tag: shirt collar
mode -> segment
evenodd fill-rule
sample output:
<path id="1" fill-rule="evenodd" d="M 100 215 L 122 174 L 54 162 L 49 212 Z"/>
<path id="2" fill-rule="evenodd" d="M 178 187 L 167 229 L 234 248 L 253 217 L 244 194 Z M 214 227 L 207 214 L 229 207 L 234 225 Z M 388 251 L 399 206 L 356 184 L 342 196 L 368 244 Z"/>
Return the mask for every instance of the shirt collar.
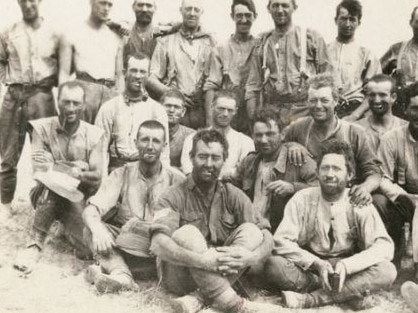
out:
<path id="1" fill-rule="evenodd" d="M 334 130 L 325 138 L 321 141 L 325 141 L 328 140 L 328 139 L 333 137 L 341 128 L 341 125 L 344 123 L 348 123 L 340 119 L 336 116 L 336 120 L 337 124 Z M 312 128 L 315 122 L 311 116 L 311 121 L 308 127 L 308 132 L 307 130 L 308 136 L 309 136 L 312 130 Z"/>
<path id="2" fill-rule="evenodd" d="M 61 123 L 60 122 L 58 117 L 57 116 L 56 122 L 54 126 L 55 129 L 58 134 L 63 134 L 67 136 L 73 136 L 79 132 L 81 125 L 82 121 L 80 119 L 79 122 L 78 127 L 76 129 L 73 133 L 68 133 L 68 131 L 62 127 Z"/>
<path id="3" fill-rule="evenodd" d="M 191 173 L 187 175 L 186 180 L 186 185 L 188 189 L 192 191 L 196 189 L 197 187 L 197 185 L 192 176 L 192 173 Z M 217 185 L 215 189 L 215 193 L 218 192 L 219 189 L 220 191 L 223 185 L 218 179 L 217 184 Z"/>
<path id="4" fill-rule="evenodd" d="M 287 158 L 288 148 L 284 145 L 282 144 L 280 148 L 273 168 L 278 171 L 278 172 L 283 174 L 286 173 L 287 163 Z M 262 157 L 261 153 L 257 152 L 256 158 L 254 163 L 252 164 L 260 164 L 262 161 Z M 257 171 L 257 168 L 254 169 Z"/>
<path id="5" fill-rule="evenodd" d="M 198 27 L 198 31 L 192 34 L 189 33 L 185 31 L 183 26 L 181 26 L 179 30 L 179 33 L 186 39 L 191 41 L 195 39 L 198 39 L 204 37 L 210 36 L 211 35 L 207 32 L 202 30 L 201 26 Z"/>
<path id="6" fill-rule="evenodd" d="M 236 34 L 232 34 L 230 38 L 231 40 L 232 41 L 238 43 L 240 43 L 244 41 L 239 40 L 237 35 Z M 250 34 L 247 41 L 244 42 L 248 42 L 249 42 L 253 40 L 254 38 L 252 34 Z"/>

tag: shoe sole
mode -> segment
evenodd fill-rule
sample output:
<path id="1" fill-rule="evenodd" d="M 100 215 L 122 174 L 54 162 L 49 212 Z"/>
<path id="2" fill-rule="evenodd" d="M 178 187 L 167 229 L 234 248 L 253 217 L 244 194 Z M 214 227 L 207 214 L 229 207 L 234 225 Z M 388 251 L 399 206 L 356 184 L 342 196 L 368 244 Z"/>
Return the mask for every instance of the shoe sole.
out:
<path id="1" fill-rule="evenodd" d="M 93 284 L 95 283 L 95 279 L 102 273 L 100 267 L 96 265 L 92 265 L 88 267 L 85 273 L 85 278 L 88 283 Z"/>
<path id="2" fill-rule="evenodd" d="M 401 286 L 401 293 L 404 299 L 407 303 L 409 307 L 414 311 L 412 312 L 418 313 L 418 304 L 417 300 L 418 292 L 418 287 L 415 283 L 408 281 Z"/>
<path id="3" fill-rule="evenodd" d="M 123 287 L 123 285 L 119 282 L 113 279 L 108 276 L 102 274 L 98 276 L 95 282 L 95 286 L 98 292 L 102 294 L 109 293 L 116 293 L 122 291 Z"/>

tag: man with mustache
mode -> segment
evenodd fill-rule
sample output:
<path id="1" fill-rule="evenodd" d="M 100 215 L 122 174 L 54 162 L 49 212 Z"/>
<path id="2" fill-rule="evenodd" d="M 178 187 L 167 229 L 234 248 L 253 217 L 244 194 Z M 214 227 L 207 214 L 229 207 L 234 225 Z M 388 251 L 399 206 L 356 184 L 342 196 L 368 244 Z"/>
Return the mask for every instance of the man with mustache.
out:
<path id="1" fill-rule="evenodd" d="M 340 90 L 340 97 L 339 102 L 336 108 L 336 112 L 339 118 L 343 118 L 348 121 L 355 121 L 362 117 L 364 113 L 368 110 L 367 99 L 363 88 L 367 81 L 373 76 L 381 72 L 381 67 L 378 58 L 368 49 L 358 44 L 355 39 L 356 30 L 360 26 L 362 17 L 362 6 L 358 0 L 344 0 L 337 5 L 335 21 L 338 29 L 337 39 L 327 46 L 331 63 L 335 72 L 337 84 Z"/>
<path id="2" fill-rule="evenodd" d="M 253 203 L 254 209 L 260 213 L 260 216 L 269 222 L 273 233 L 282 220 L 284 208 L 286 204 L 295 192 L 316 184 L 317 180 L 316 175 L 316 163 L 312 158 L 308 157 L 305 163 L 300 167 L 290 165 L 287 161 L 287 147 L 283 143 L 277 114 L 272 108 L 256 111 L 254 116 L 252 128 L 253 139 L 255 146 L 255 151 L 248 154 L 241 163 L 233 180 L 234 184 L 239 187 L 249 196 Z"/>
<path id="3" fill-rule="evenodd" d="M 277 312 L 280 307 L 251 302 L 238 295 L 231 286 L 250 267 L 250 272 L 257 273 L 262 269 L 265 259 L 270 255 L 272 246 L 272 236 L 265 224 L 259 222 L 250 201 L 242 191 L 230 184 L 218 180 L 223 165 L 228 156 L 228 142 L 221 133 L 213 129 L 198 131 L 194 137 L 190 155 L 193 165 L 193 170 L 184 183 L 171 188 L 157 200 L 151 233 L 151 252 L 162 260 L 161 266 L 162 284 L 168 291 L 183 297 L 173 300 L 174 312 L 198 312 L 206 303 L 223 312 Z"/>
<path id="4" fill-rule="evenodd" d="M 418 223 L 413 219 L 418 198 L 418 188 L 416 182 L 418 178 L 418 163 L 416 159 L 416 142 L 418 139 L 418 98 L 415 91 L 415 96 L 411 97 L 406 109 L 406 112 L 410 119 L 408 124 L 389 131 L 382 137 L 378 151 L 378 155 L 382 162 L 382 168 L 384 175 L 380 188 L 382 192 L 387 198 L 383 197 L 383 195 L 375 196 L 375 201 L 389 232 L 393 239 L 397 248 L 401 246 L 403 232 L 402 228 L 405 222 L 413 222 L 412 231 L 413 258 L 415 265 L 415 274 L 414 278 L 418 280 L 418 243 L 416 242 L 418 227 Z"/>
<path id="5" fill-rule="evenodd" d="M 407 124 L 407 121 L 404 120 L 397 117 L 392 114 L 392 108 L 396 100 L 396 82 L 389 76 L 383 74 L 379 74 L 372 77 L 367 84 L 367 91 L 366 95 L 370 110 L 372 114 L 356 122 L 364 128 L 369 136 L 373 151 L 377 151 L 378 147 L 380 143 L 380 139 L 384 134 L 393 129 Z"/>
<path id="6" fill-rule="evenodd" d="M 100 264 L 90 266 L 87 271 L 86 280 L 93 284 L 100 293 L 113 293 L 123 290 L 137 289 L 132 273 L 136 270 L 141 274 L 151 276 L 155 271 L 155 259 L 149 252 L 150 243 L 149 232 L 149 223 L 154 216 L 153 205 L 170 186 L 178 184 L 184 181 L 184 175 L 176 169 L 163 165 L 159 158 L 166 144 L 166 129 L 160 122 L 153 120 L 147 120 L 140 125 L 137 134 L 136 146 L 138 151 L 138 160 L 116 169 L 104 180 L 97 193 L 89 199 L 88 204 L 83 213 L 83 217 L 87 230 L 86 239 Z"/>
<path id="7" fill-rule="evenodd" d="M 63 224 L 68 241 L 75 247 L 77 256 L 82 258 L 91 257 L 91 254 L 83 239 L 83 227 L 82 213 L 85 206 L 86 199 L 95 193 L 101 183 L 103 160 L 103 131 L 99 128 L 80 120 L 85 106 L 85 93 L 82 85 L 77 82 L 68 82 L 59 86 L 58 97 L 59 116 L 40 119 L 30 122 L 32 161 L 35 179 L 38 183 L 31 191 L 31 201 L 35 211 L 32 227 L 26 249 L 20 252 L 13 267 L 27 274 L 32 271 L 43 249 L 45 240 L 51 226 L 55 220 L 60 220 Z M 54 175 L 62 174 L 54 179 Z M 70 185 L 70 181 L 75 183 Z"/>
<path id="8" fill-rule="evenodd" d="M 108 154 L 106 165 L 109 173 L 115 169 L 129 162 L 133 162 L 137 161 L 139 156 L 135 141 L 138 128 L 140 124 L 146 120 L 156 120 L 162 123 L 168 133 L 168 122 L 167 115 L 164 109 L 160 104 L 149 97 L 145 90 L 144 85 L 149 72 L 149 58 L 141 53 L 129 57 L 125 74 L 125 92 L 103 104 L 97 115 L 95 125 L 105 130 L 105 144 Z M 165 145 L 163 152 L 162 159 L 164 164 L 169 164 L 169 150 Z M 168 144 L 168 136 L 164 138 Z"/>
<path id="9" fill-rule="evenodd" d="M 306 161 L 305 156 L 310 155 L 317 160 L 323 142 L 330 139 L 336 139 L 344 141 L 350 144 L 354 152 L 356 169 L 355 174 L 349 194 L 354 204 L 361 206 L 370 204 L 372 201 L 371 193 L 375 191 L 379 186 L 381 178 L 380 162 L 371 147 L 370 140 L 362 127 L 340 119 L 335 114 L 335 108 L 338 102 L 339 94 L 333 75 L 321 74 L 311 78 L 308 83 L 308 102 L 311 116 L 302 118 L 292 123 L 287 130 L 285 136 L 289 151 L 288 155 L 291 163 L 300 166 Z"/>
<path id="10" fill-rule="evenodd" d="M 308 308 L 329 305 L 336 303 L 349 302 L 358 309 L 364 296 L 381 289 L 388 289 L 397 276 L 396 267 L 389 261 L 393 258 L 394 246 L 374 206 L 370 204 L 363 208 L 357 207 L 350 199 L 348 184 L 354 176 L 355 166 L 354 155 L 349 143 L 332 139 L 323 143 L 317 159 L 317 173 L 320 187 L 307 188 L 295 194 L 286 206 L 283 220 L 274 235 L 275 245 L 272 256 L 268 259 L 265 269 L 266 279 L 272 289 L 281 291 L 283 304 L 290 308 Z"/>
<path id="11" fill-rule="evenodd" d="M 236 172 L 242 161 L 247 155 L 249 153 L 254 150 L 254 144 L 250 137 L 242 133 L 237 131 L 231 127 L 232 121 L 237 112 L 237 99 L 235 94 L 231 91 L 223 90 L 219 90 L 215 95 L 211 109 L 212 111 L 212 124 L 211 128 L 219 131 L 224 135 L 228 142 L 228 157 L 225 161 L 220 176 L 223 179 L 228 179 L 236 175 Z M 181 168 L 184 174 L 192 173 L 193 165 L 189 155 L 192 149 L 193 135 L 190 135 L 185 139 L 181 159 Z"/>
<path id="12" fill-rule="evenodd" d="M 180 9 L 183 20 L 178 32 L 159 39 L 152 57 L 150 75 L 147 86 L 152 94 L 160 98 L 164 92 L 173 87 L 181 91 L 186 98 L 187 108 L 185 115 L 182 119 L 182 124 L 188 127 L 195 129 L 206 126 L 206 115 L 209 109 L 205 105 L 203 89 L 207 74 L 207 69 L 209 65 L 211 52 L 215 43 L 213 37 L 202 29 L 200 25 L 200 19 L 204 11 L 202 0 L 183 0 Z"/>
<path id="13" fill-rule="evenodd" d="M 47 20 L 40 16 L 40 10 L 41 0 L 18 0 L 17 2 L 21 10 L 23 19 L 10 26 L 0 34 L 0 84 L 7 84 L 7 90 L 1 104 L 0 112 L 0 192 L 1 196 L 0 213 L 0 222 L 8 220 L 16 188 L 16 179 L 17 167 L 25 141 L 26 129 L 29 120 L 57 115 L 52 89 L 58 82 L 58 58 L 60 46 L 62 44 L 60 36 Z"/>
<path id="14" fill-rule="evenodd" d="M 92 124 L 94 123 L 98 111 L 103 103 L 115 96 L 123 87 L 123 39 L 107 26 L 110 11 L 113 5 L 113 0 L 90 0 L 91 10 L 89 18 L 73 31 L 65 35 L 64 45 L 60 52 L 60 66 L 59 81 L 62 83 L 69 80 L 73 70 L 78 81 L 82 83 L 86 91 L 86 102 L 87 106 L 84 115 L 84 120 Z"/>
<path id="15" fill-rule="evenodd" d="M 299 117 L 308 115 L 309 109 L 306 102 L 307 94 L 306 80 L 311 76 L 331 69 L 325 42 L 321 35 L 312 29 L 295 26 L 292 21 L 293 14 L 297 7 L 296 0 L 269 0 L 267 8 L 275 24 L 275 29 L 264 33 L 258 38 L 253 51 L 249 75 L 246 85 L 245 96 L 247 107 L 247 114 L 251 121 L 256 108 L 268 105 L 275 107 L 279 113 L 281 126 L 286 126 Z"/>
<path id="16" fill-rule="evenodd" d="M 205 99 L 207 108 L 211 107 L 216 90 L 221 89 L 228 89 L 233 91 L 237 94 L 238 104 L 237 112 L 232 123 L 232 127 L 238 131 L 249 134 L 249 123 L 247 115 L 244 95 L 245 93 L 245 84 L 248 76 L 250 55 L 255 43 L 255 39 L 251 34 L 251 28 L 253 23 L 257 16 L 255 5 L 252 0 L 234 0 L 231 7 L 231 17 L 236 25 L 235 32 L 226 43 L 218 46 L 212 55 L 209 74 L 204 87 L 206 94 Z M 206 124 L 211 125 L 212 121 L 211 110 L 207 110 L 206 118 L 207 120 Z"/>

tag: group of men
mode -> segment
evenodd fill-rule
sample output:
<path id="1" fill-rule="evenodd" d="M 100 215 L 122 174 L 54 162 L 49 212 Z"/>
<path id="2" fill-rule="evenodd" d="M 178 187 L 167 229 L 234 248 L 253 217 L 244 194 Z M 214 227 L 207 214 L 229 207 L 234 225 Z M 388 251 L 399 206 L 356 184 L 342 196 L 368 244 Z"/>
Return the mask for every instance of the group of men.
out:
<path id="1" fill-rule="evenodd" d="M 0 33 L 0 80 L 8 86 L 0 113 L 0 178 L 2 219 L 11 211 L 16 185 L 16 170 L 27 132 L 30 136 L 35 187 L 31 190 L 30 198 L 35 211 L 27 245 L 18 255 L 14 268 L 30 274 L 41 255 L 47 235 L 54 221 L 59 220 L 78 257 L 96 260 L 86 271 L 86 279 L 101 293 L 137 290 L 136 278 L 158 276 L 167 291 L 181 296 L 171 301 L 177 312 L 197 312 L 207 305 L 224 312 L 279 312 L 280 307 L 305 308 L 345 302 L 358 307 L 366 294 L 392 286 L 403 254 L 403 225 L 412 222 L 412 252 L 416 267 L 414 279 L 418 279 L 418 226 L 413 215 L 418 197 L 416 145 L 418 138 L 418 94 L 415 83 L 418 12 L 412 11 L 410 24 L 414 32 L 413 40 L 392 46 L 380 62 L 367 48 L 355 43 L 355 33 L 362 20 L 362 6 L 358 0 L 342 0 L 336 9 L 337 39 L 327 45 L 321 35 L 312 29 L 294 25 L 291 18 L 298 5 L 295 0 L 269 0 L 266 7 L 274 22 L 274 29 L 254 38 L 250 29 L 258 14 L 253 0 L 232 0 L 231 15 L 237 29 L 227 42 L 217 45 L 213 36 L 201 27 L 200 18 L 204 12 L 202 0 L 183 0 L 180 8 L 182 23 L 154 25 L 153 16 L 157 7 L 154 0 L 134 0 L 132 6 L 137 21 L 131 29 L 108 19 L 113 0 L 90 0 L 91 14 L 74 34 L 59 35 L 39 14 L 40 0 L 17 0 L 24 18 Z M 260 303 L 248 300 L 248 285 L 267 289 L 281 297 L 280 304 Z M 413 299 L 414 286 L 408 286 L 406 296 Z M 57 107 L 51 90 L 58 85 Z"/>

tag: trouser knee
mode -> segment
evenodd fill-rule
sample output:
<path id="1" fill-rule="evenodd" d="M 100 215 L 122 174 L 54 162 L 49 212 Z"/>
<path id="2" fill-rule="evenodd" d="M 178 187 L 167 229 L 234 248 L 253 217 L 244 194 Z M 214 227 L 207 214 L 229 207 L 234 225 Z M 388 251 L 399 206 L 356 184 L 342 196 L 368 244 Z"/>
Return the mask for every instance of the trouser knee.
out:
<path id="1" fill-rule="evenodd" d="M 383 289 L 387 288 L 391 286 L 395 280 L 397 276 L 397 271 L 395 266 L 392 262 L 388 261 L 383 261 L 375 265 L 373 270 L 374 274 L 373 283 L 377 285 L 378 288 L 383 288 Z"/>
<path id="2" fill-rule="evenodd" d="M 280 256 L 270 256 L 266 261 L 264 266 L 264 270 L 266 281 L 269 286 L 277 288 L 281 290 L 296 290 L 296 277 L 294 271 L 295 265 L 290 261 Z"/>
<path id="3" fill-rule="evenodd" d="M 235 230 L 227 240 L 226 239 L 225 245 L 240 246 L 252 251 L 261 245 L 264 239 L 264 236 L 260 229 L 253 223 L 244 223 L 235 229 Z"/>
<path id="4" fill-rule="evenodd" d="M 205 239 L 202 234 L 195 226 L 189 225 L 184 225 L 173 233 L 172 240 L 180 246 L 184 248 L 198 253 L 204 253 L 207 249 L 207 244 Z"/>

